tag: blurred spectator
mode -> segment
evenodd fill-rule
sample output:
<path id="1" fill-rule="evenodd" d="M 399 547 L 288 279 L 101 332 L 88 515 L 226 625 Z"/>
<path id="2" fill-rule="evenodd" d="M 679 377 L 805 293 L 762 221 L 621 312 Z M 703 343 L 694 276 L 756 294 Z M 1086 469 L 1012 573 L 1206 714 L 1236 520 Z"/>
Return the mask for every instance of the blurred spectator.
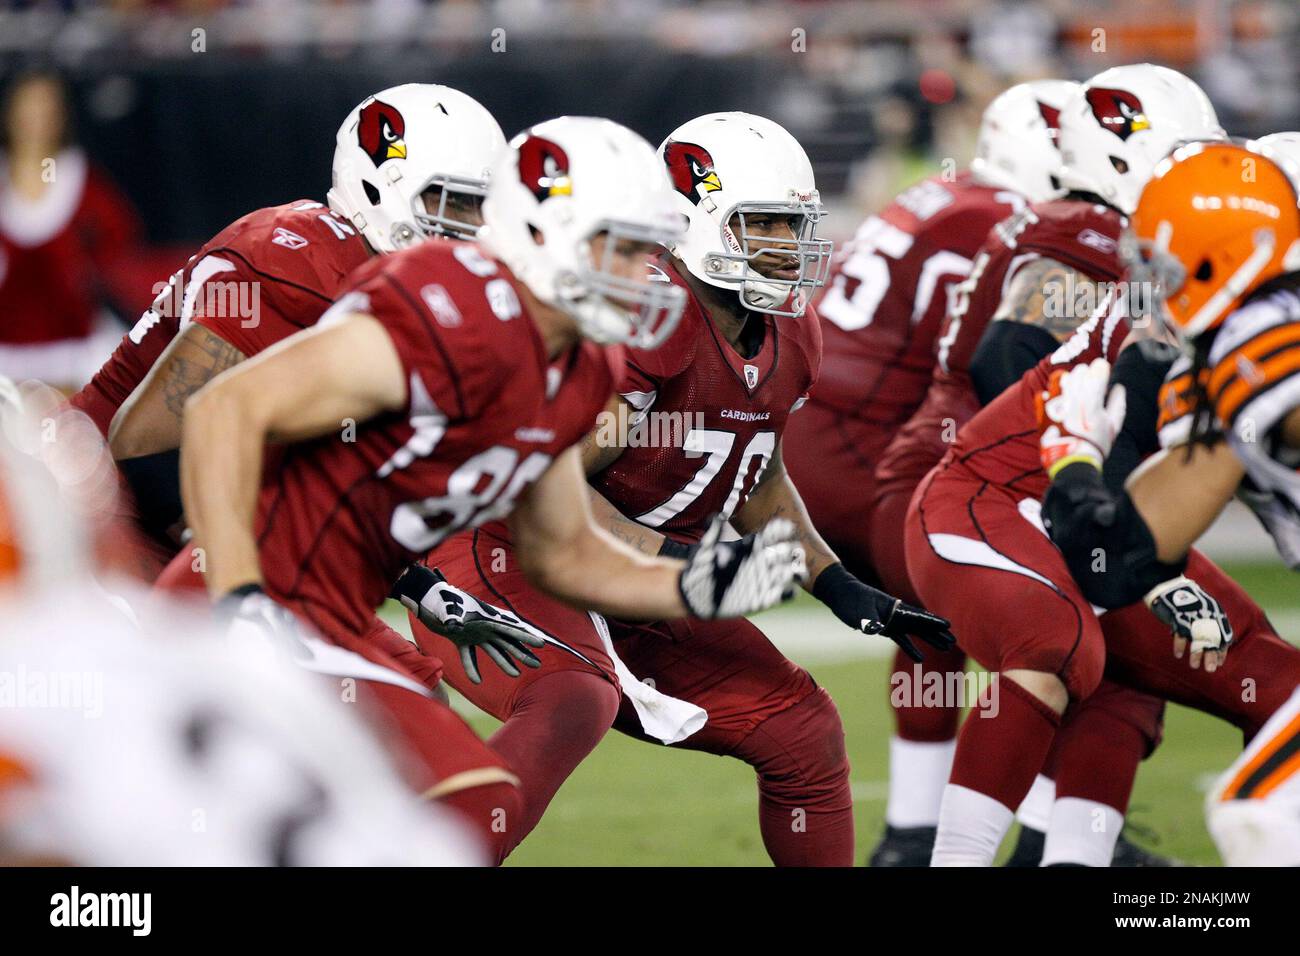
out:
<path id="1" fill-rule="evenodd" d="M 32 72 L 18 78 L 9 86 L 0 109 L 0 373 L 16 379 L 38 378 L 63 389 L 77 388 L 91 375 L 121 335 L 121 327 L 107 318 L 106 307 L 112 273 L 137 244 L 142 229 L 131 206 L 74 142 L 65 87 L 57 75 Z"/>

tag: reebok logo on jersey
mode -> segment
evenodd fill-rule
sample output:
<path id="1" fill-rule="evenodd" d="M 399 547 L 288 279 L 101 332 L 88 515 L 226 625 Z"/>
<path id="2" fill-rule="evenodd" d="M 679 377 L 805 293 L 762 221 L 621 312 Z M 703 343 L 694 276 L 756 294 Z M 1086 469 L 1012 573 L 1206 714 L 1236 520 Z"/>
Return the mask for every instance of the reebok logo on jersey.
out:
<path id="1" fill-rule="evenodd" d="M 301 236 L 283 227 L 277 227 L 274 231 L 272 242 L 292 250 L 296 250 L 304 247 L 309 244 L 308 240 Z"/>
<path id="2" fill-rule="evenodd" d="M 1077 239 L 1081 244 L 1111 255 L 1117 251 L 1117 241 L 1092 229 L 1086 229 L 1078 234 Z"/>

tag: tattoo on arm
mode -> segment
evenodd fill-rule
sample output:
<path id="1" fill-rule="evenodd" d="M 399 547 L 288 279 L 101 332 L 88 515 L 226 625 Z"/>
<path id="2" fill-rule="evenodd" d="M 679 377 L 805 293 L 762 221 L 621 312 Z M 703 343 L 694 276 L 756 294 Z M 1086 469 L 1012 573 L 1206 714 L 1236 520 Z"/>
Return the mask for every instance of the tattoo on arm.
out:
<path id="1" fill-rule="evenodd" d="M 663 540 L 662 535 L 625 516 L 597 490 L 588 488 L 594 522 L 624 544 L 642 553 L 652 557 L 657 555 Z"/>
<path id="2" fill-rule="evenodd" d="M 1089 319 L 1097 302 L 1094 280 L 1056 260 L 1041 258 L 1026 264 L 1014 276 L 993 319 L 1041 327 L 1062 343 L 1069 338 L 1078 326 Z"/>
<path id="3" fill-rule="evenodd" d="M 580 450 L 585 473 L 589 476 L 598 474 L 618 459 L 623 450 L 620 446 L 603 443 L 601 437 L 601 428 L 599 427 L 585 435 L 581 441 Z"/>
<path id="4" fill-rule="evenodd" d="M 182 417 L 186 401 L 218 374 L 240 363 L 245 357 L 241 351 L 203 326 L 193 325 L 185 332 L 185 339 L 169 358 L 161 382 L 163 399 L 168 410 L 178 419 Z"/>
<path id="5" fill-rule="evenodd" d="M 733 518 L 733 522 L 743 534 L 755 531 L 772 519 L 785 518 L 794 524 L 806 558 L 811 580 L 821 569 L 839 560 L 816 530 L 783 464 L 782 442 L 778 441 L 772 456 L 745 504 Z"/>
<path id="6" fill-rule="evenodd" d="M 620 516 L 612 518 L 606 528 L 615 538 L 637 551 L 652 557 L 658 554 L 660 546 L 660 541 L 651 539 L 643 525 L 631 520 Z"/>
<path id="7" fill-rule="evenodd" d="M 794 523 L 799 541 L 804 551 L 810 577 L 809 583 L 821 569 L 837 562 L 838 558 L 821 537 L 801 509 L 788 508 L 785 504 L 778 504 L 769 512 L 768 521 L 778 518 L 786 518 Z"/>

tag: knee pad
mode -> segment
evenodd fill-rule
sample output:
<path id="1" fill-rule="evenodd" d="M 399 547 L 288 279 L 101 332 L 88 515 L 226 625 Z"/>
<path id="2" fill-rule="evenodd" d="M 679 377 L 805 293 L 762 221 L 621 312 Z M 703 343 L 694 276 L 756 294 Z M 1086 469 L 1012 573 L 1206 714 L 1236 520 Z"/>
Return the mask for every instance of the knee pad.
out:
<path id="1" fill-rule="evenodd" d="M 837 709 L 826 690 L 818 687 L 797 704 L 765 720 L 740 743 L 736 755 L 752 765 L 759 775 L 761 788 L 766 796 L 793 806 L 805 806 L 834 795 L 851 805 L 848 789 L 849 767 L 842 724 Z"/>

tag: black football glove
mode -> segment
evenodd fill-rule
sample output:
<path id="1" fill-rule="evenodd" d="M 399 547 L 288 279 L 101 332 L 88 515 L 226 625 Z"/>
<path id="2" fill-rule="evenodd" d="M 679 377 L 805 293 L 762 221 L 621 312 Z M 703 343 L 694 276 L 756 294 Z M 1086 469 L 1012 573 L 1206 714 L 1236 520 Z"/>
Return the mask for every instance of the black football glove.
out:
<path id="1" fill-rule="evenodd" d="M 543 662 L 527 648 L 545 646 L 544 636 L 511 613 L 480 600 L 448 583 L 439 571 L 419 564 L 411 564 L 393 587 L 392 596 L 416 614 L 422 624 L 457 645 L 464 670 L 472 683 L 479 684 L 483 681 L 477 665 L 477 650 L 481 648 L 499 668 L 513 679 L 521 675 L 512 658 L 531 668 L 540 668 Z"/>
<path id="2" fill-rule="evenodd" d="M 812 594 L 830 609 L 846 625 L 867 634 L 882 634 L 890 638 L 914 661 L 923 662 L 923 655 L 910 639 L 908 635 L 918 638 L 938 650 L 949 650 L 955 646 L 956 639 L 949 629 L 949 621 L 903 601 L 860 581 L 846 570 L 842 564 L 836 563 L 823 570 L 814 583 Z"/>
<path id="3" fill-rule="evenodd" d="M 1231 625 L 1219 602 L 1194 581 L 1184 576 L 1178 576 L 1162 583 L 1148 592 L 1144 599 L 1150 610 L 1174 631 L 1174 656 L 1180 660 L 1191 643 L 1190 667 L 1198 669 L 1204 659 L 1206 672 L 1214 672 L 1222 662 L 1234 637 Z"/>
<path id="4" fill-rule="evenodd" d="M 740 617 L 768 608 L 791 598 L 806 573 L 804 555 L 793 524 L 786 519 L 773 519 L 757 532 L 737 540 L 721 541 L 720 535 L 727 522 L 723 515 L 717 515 L 687 560 L 678 583 L 683 600 L 692 616 L 704 619 Z"/>

